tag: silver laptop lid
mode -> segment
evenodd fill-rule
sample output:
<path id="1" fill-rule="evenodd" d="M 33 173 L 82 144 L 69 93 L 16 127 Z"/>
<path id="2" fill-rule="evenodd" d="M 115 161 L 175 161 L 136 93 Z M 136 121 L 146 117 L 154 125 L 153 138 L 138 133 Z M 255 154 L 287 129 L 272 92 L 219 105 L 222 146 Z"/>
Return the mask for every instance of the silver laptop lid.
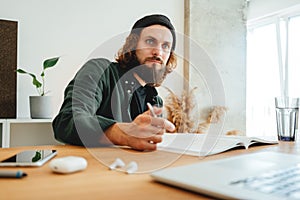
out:
<path id="1" fill-rule="evenodd" d="M 249 177 L 259 176 L 268 172 L 275 171 L 283 169 L 287 169 L 300 163 L 300 156 L 295 155 L 271 152 L 260 152 L 243 155 L 222 159 L 210 161 L 206 161 L 188 165 L 171 168 L 162 169 L 151 174 L 154 180 L 171 185 L 189 190 L 216 197 L 221 198 L 252 199 L 283 199 L 286 197 L 278 193 L 266 193 L 262 192 L 257 189 L 249 189 L 237 184 L 232 184 L 242 180 L 249 180 Z M 259 184 L 256 188 L 263 188 Z M 261 185 L 262 181 L 257 181 Z M 300 177 L 300 170 L 299 172 L 299 179 Z M 278 191 L 273 188 L 276 192 Z"/>

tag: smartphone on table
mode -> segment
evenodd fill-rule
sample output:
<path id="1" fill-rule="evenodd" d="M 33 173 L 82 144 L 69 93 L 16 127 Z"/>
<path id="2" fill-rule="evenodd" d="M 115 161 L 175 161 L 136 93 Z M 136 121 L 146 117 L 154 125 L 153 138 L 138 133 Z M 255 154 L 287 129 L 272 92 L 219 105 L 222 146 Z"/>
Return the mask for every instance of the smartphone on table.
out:
<path id="1" fill-rule="evenodd" d="M 36 150 L 25 150 L 15 154 L 14 155 L 4 159 L 0 160 L 0 167 L 3 166 L 29 166 L 38 167 L 43 165 L 44 164 L 56 155 L 57 155 L 57 151 L 52 149 L 45 149 L 41 150 L 40 149 Z"/>

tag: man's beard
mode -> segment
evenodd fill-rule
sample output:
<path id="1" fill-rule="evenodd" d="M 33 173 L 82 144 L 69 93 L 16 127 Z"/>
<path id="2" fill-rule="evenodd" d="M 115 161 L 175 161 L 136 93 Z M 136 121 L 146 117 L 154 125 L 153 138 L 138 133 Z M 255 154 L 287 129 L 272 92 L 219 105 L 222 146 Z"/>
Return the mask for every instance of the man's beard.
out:
<path id="1" fill-rule="evenodd" d="M 162 62 L 161 64 L 157 63 L 153 63 L 151 66 L 151 67 L 144 64 L 137 66 L 132 70 L 136 73 L 137 73 L 144 82 L 145 80 L 146 85 L 152 86 L 153 87 L 157 87 L 161 85 L 165 78 L 167 73 L 166 68 L 166 67 Z"/>

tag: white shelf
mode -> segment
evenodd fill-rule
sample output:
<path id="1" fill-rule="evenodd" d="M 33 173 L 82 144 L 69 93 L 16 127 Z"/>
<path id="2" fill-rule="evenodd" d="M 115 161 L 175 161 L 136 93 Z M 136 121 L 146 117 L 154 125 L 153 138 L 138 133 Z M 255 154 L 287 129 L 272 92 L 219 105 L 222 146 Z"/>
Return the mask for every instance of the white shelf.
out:
<path id="1" fill-rule="evenodd" d="M 23 118 L 18 118 L 16 119 L 6 119 L 7 122 L 14 123 L 50 123 L 54 120 L 52 119 L 39 119 Z"/>
<path id="2" fill-rule="evenodd" d="M 21 118 L 15 119 L 0 119 L 0 124 L 2 124 L 1 128 L 2 138 L 2 144 L 0 144 L 0 147 L 5 148 L 10 147 L 12 143 L 14 145 L 12 146 L 32 145 L 53 144 L 57 144 L 52 131 L 51 124 L 54 119 L 41 119 Z"/>

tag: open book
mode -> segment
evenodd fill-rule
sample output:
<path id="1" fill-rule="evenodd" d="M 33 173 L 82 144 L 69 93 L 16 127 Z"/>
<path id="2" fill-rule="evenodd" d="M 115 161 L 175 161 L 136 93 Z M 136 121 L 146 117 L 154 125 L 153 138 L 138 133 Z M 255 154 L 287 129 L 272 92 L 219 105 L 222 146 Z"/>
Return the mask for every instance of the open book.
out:
<path id="1" fill-rule="evenodd" d="M 198 156 L 203 156 L 217 154 L 232 149 L 239 147 L 242 147 L 246 149 L 252 145 L 257 144 L 261 145 L 272 144 L 277 144 L 278 142 L 276 138 L 264 138 L 241 136 L 212 136 L 208 134 L 177 133 L 171 134 L 166 132 L 163 136 L 163 141 L 157 145 L 157 149 L 159 150 L 173 152 L 183 154 Z"/>

